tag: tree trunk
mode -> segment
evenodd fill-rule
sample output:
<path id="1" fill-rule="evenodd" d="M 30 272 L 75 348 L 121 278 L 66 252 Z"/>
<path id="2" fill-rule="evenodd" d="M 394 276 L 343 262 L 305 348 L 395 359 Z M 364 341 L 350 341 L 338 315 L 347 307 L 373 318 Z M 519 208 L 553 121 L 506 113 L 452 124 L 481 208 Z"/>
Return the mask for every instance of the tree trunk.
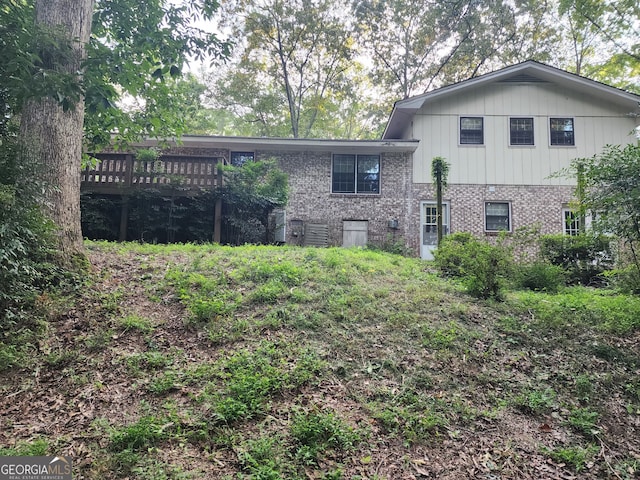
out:
<path id="1" fill-rule="evenodd" d="M 46 186 L 45 209 L 57 228 L 57 249 L 59 263 L 69 266 L 79 257 L 83 255 L 83 248 L 80 218 L 80 178 L 82 151 L 84 111 L 84 102 L 82 98 L 74 107 L 65 111 L 61 104 L 50 98 L 30 100 L 24 107 L 21 117 L 21 137 L 39 161 L 41 167 L 39 172 L 35 172 L 42 179 Z M 86 55 L 85 45 L 89 40 L 94 3 L 94 0 L 35 0 L 35 13 L 36 23 L 46 27 L 61 29 L 71 42 L 73 54 L 68 56 L 63 61 L 49 66 L 59 71 L 79 75 Z"/>
<path id="2" fill-rule="evenodd" d="M 442 241 L 443 235 L 443 209 L 442 186 L 442 171 L 443 170 L 439 169 L 436 174 L 436 203 L 437 237 L 437 246 L 440 247 Z"/>

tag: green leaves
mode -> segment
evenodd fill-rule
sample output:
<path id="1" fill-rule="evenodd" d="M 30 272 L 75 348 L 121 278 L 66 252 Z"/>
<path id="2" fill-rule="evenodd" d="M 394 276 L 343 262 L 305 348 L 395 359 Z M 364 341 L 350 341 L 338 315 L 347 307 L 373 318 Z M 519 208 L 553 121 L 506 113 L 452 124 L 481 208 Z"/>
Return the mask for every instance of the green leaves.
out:
<path id="1" fill-rule="evenodd" d="M 241 167 L 225 166 L 224 171 L 225 184 L 217 190 L 225 205 L 224 220 L 227 224 L 226 229 L 227 241 L 233 244 L 254 243 L 266 243 L 268 216 L 275 208 L 286 205 L 288 198 L 288 184 L 287 175 L 278 168 L 275 160 L 247 162 Z"/>
<path id="2" fill-rule="evenodd" d="M 185 130 L 185 104 L 194 105 L 193 98 L 185 99 L 193 80 L 182 81 L 185 64 L 191 58 L 217 60 L 229 56 L 230 44 L 221 40 L 215 35 L 193 26 L 198 19 L 211 18 L 218 6 L 217 2 L 205 0 L 177 5 L 161 0 L 140 2 L 129 0 L 98 0 L 94 14 L 92 39 L 88 47 L 85 78 L 87 91 L 86 103 L 88 115 L 85 124 L 86 139 L 94 149 L 108 143 L 111 138 L 103 133 L 117 131 L 117 142 L 131 142 L 143 136 L 162 138 L 180 136 Z M 127 100 L 125 107 L 121 100 Z"/>
<path id="3" fill-rule="evenodd" d="M 616 234 L 632 247 L 640 241 L 640 147 L 631 144 L 624 147 L 618 146 L 607 146 L 602 154 L 589 159 L 578 159 L 573 164 L 582 168 L 585 186 L 584 199 L 584 208 L 596 213 L 594 225 L 597 229 L 603 232 Z M 636 258 L 636 266 L 640 269 L 640 265 Z"/>

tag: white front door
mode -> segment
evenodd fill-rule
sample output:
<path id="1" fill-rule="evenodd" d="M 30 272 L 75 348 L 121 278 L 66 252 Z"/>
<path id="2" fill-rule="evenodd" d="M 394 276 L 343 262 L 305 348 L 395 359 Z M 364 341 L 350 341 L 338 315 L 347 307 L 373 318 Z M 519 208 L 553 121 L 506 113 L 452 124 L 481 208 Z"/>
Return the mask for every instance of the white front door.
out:
<path id="1" fill-rule="evenodd" d="M 433 252 L 437 247 L 437 210 L 436 203 L 431 201 L 421 202 L 421 258 L 427 260 L 433 260 Z M 449 207 L 448 203 L 443 203 L 443 234 L 449 234 Z"/>

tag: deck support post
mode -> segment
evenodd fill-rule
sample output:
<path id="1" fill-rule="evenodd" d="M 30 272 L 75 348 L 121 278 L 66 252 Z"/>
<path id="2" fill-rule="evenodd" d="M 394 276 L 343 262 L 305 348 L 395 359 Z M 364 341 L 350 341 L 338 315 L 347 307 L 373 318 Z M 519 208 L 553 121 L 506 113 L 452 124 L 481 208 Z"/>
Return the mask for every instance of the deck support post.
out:
<path id="1" fill-rule="evenodd" d="M 124 194 L 121 198 L 122 202 L 121 207 L 120 221 L 119 234 L 119 241 L 124 242 L 127 238 L 128 221 L 129 207 L 129 196 Z"/>
<path id="2" fill-rule="evenodd" d="M 217 198 L 215 203 L 214 214 L 213 243 L 221 243 L 222 213 L 222 198 Z M 223 184 L 223 174 L 220 165 L 224 163 L 224 159 L 219 159 L 214 166 L 215 170 L 215 185 L 221 187 Z"/>

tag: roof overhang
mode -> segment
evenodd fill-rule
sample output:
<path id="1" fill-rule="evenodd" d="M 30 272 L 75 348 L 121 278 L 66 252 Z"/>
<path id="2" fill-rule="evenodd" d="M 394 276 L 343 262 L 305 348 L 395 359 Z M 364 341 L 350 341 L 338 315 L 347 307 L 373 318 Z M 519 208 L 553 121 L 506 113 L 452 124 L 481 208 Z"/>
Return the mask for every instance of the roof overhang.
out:
<path id="1" fill-rule="evenodd" d="M 186 147 L 216 149 L 235 151 L 244 151 L 323 152 L 362 153 L 387 153 L 414 152 L 417 148 L 420 141 L 414 140 L 346 140 L 324 139 L 304 139 L 261 137 L 244 137 L 185 135 L 178 139 L 164 140 L 147 139 L 143 141 L 135 143 L 134 146 L 151 146 Z"/>
<path id="2" fill-rule="evenodd" d="M 503 82 L 518 83 L 518 80 L 551 83 L 565 87 L 578 93 L 598 98 L 602 100 L 628 109 L 631 116 L 640 114 L 640 96 L 587 78 L 531 60 L 522 63 L 438 89 L 424 94 L 396 102 L 382 137 L 384 139 L 398 138 L 417 111 L 437 100 L 458 94 L 468 89 L 474 89 L 492 83 Z"/>

